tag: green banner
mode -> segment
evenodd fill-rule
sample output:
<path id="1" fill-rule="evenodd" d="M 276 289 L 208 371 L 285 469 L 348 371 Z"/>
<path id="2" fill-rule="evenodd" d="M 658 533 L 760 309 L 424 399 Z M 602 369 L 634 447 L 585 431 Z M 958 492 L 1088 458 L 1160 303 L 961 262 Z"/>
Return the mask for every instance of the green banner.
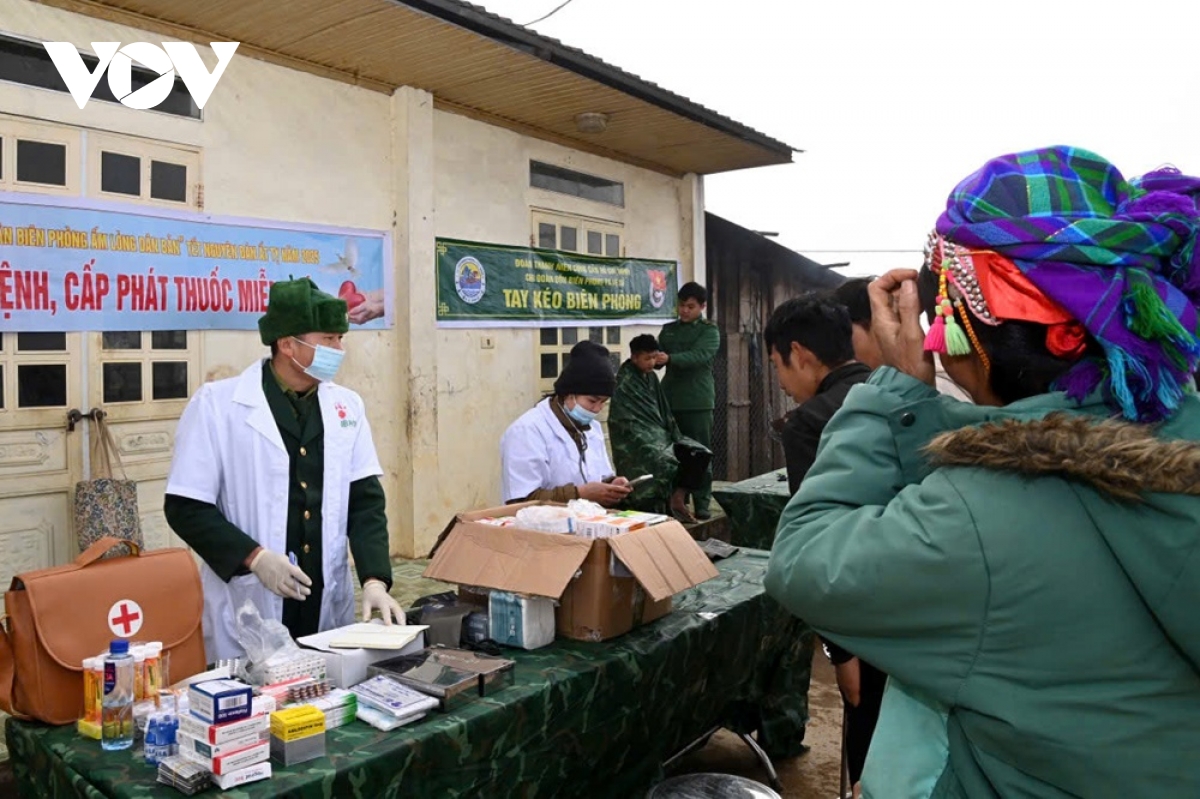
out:
<path id="1" fill-rule="evenodd" d="M 437 322 L 443 327 L 536 327 L 548 323 L 577 323 L 581 325 L 658 323 L 674 318 L 679 265 L 675 261 L 597 257 L 564 251 L 497 245 L 438 238 L 436 244 L 437 296 Z"/>

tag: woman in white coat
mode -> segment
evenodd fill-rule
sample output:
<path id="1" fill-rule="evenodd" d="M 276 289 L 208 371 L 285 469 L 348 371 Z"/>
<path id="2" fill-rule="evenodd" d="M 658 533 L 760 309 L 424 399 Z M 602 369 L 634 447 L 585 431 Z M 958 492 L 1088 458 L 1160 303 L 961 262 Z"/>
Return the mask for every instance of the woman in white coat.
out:
<path id="1" fill-rule="evenodd" d="M 606 507 L 616 507 L 631 491 L 627 478 L 615 477 L 600 424 L 595 420 L 615 390 L 615 374 L 607 348 L 584 340 L 572 349 L 569 362 L 555 382 L 555 393 L 518 418 L 506 431 L 501 442 L 502 478 L 502 500 L 508 503 L 526 501 L 565 502 L 579 498 L 592 501 Z"/>

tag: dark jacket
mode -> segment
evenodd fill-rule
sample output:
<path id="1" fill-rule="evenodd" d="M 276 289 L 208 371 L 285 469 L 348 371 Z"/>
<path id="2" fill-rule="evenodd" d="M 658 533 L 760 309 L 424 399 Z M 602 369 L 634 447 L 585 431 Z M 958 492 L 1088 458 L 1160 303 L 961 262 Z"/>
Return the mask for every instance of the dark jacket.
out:
<path id="1" fill-rule="evenodd" d="M 854 361 L 839 367 L 830 372 L 821 383 L 815 396 L 799 406 L 788 415 L 781 437 L 785 455 L 790 493 L 794 495 L 815 459 L 822 432 L 829 421 L 842 405 L 851 388 L 855 385 L 865 382 L 871 374 L 871 369 L 864 364 Z"/>

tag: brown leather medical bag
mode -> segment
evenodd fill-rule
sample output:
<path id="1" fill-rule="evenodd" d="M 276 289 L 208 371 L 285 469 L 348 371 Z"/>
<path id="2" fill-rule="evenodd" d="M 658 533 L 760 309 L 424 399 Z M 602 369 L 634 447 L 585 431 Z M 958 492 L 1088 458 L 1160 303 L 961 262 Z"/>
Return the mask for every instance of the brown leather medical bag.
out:
<path id="1" fill-rule="evenodd" d="M 81 661 L 104 652 L 114 638 L 123 637 L 135 641 L 161 641 L 165 652 L 169 652 L 169 678 L 174 682 L 205 670 L 205 657 L 201 623 L 203 595 L 197 567 L 187 549 L 167 548 L 144 553 L 133 543 L 106 536 L 91 546 L 70 564 L 16 575 L 5 595 L 6 619 L 0 625 L 0 708 L 18 718 L 31 718 L 53 724 L 71 724 L 83 715 L 84 695 Z M 129 547 L 130 556 L 101 559 L 106 552 L 115 547 Z"/>

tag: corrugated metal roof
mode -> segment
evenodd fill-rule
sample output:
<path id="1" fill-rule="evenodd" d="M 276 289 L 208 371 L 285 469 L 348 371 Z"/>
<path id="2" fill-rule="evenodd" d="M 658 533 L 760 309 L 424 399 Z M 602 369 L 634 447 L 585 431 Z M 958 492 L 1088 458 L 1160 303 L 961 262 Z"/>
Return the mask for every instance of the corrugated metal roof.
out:
<path id="1" fill-rule="evenodd" d="M 384 92 L 407 85 L 432 92 L 438 107 L 570 146 L 672 174 L 704 174 L 791 162 L 792 147 L 552 38 L 541 35 L 472 4 L 454 0 L 224 0 L 45 0 L 47 4 L 192 41 L 240 41 L 239 53 Z M 574 117 L 583 112 L 609 114 L 608 128 L 598 135 L 578 132 Z"/>

